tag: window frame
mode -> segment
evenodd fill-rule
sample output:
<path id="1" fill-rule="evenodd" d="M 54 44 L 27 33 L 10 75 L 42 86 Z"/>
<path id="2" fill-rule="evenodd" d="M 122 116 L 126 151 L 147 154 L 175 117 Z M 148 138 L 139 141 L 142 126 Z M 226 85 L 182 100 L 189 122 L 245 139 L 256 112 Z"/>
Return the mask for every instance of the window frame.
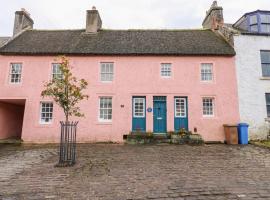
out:
<path id="1" fill-rule="evenodd" d="M 260 50 L 260 54 L 261 64 L 261 70 L 262 74 L 261 72 L 263 78 L 270 78 L 270 73 L 269 71 L 269 75 L 264 75 L 263 66 L 264 65 L 269 65 L 269 69 L 270 67 L 270 50 Z M 263 62 L 262 57 L 262 52 L 267 52 L 269 55 L 269 62 Z M 269 70 L 270 72 L 270 69 Z"/>
<path id="2" fill-rule="evenodd" d="M 109 83 L 113 82 L 114 78 L 115 70 L 115 66 L 114 62 L 100 62 L 100 66 L 99 70 L 100 68 L 99 72 L 100 70 L 99 78 L 102 83 Z M 106 72 L 106 64 L 111 64 L 112 66 L 112 72 Z M 110 80 L 102 80 L 102 76 L 104 73 L 105 77 L 109 75 L 113 76 L 112 77 L 112 79 Z M 105 72 L 102 72 L 102 66 L 105 65 Z"/>
<path id="3" fill-rule="evenodd" d="M 260 13 L 259 15 L 260 19 L 260 29 L 261 33 L 270 33 L 270 14 L 264 14 Z M 263 22 L 262 20 L 262 16 L 268 16 L 269 21 L 267 22 Z M 267 25 L 266 26 L 268 25 L 269 27 L 269 31 L 263 31 L 262 28 L 263 25 Z"/>
<path id="4" fill-rule="evenodd" d="M 187 98 L 183 97 L 175 97 L 174 100 L 174 117 L 177 118 L 186 118 L 187 116 Z M 182 117 L 181 114 L 181 105 L 180 106 L 180 112 L 178 112 L 177 111 L 177 103 L 176 101 L 178 100 L 184 100 L 184 114 Z M 177 115 L 177 113 L 179 113 L 180 115 Z M 180 103 L 181 104 L 181 101 Z"/>
<path id="5" fill-rule="evenodd" d="M 10 63 L 9 74 L 8 78 L 9 84 L 12 84 L 17 85 L 22 83 L 22 77 L 23 63 L 19 62 L 12 62 Z M 12 73 L 13 65 L 20 65 L 20 73 Z M 12 79 L 12 75 L 19 75 L 18 82 L 12 82 L 13 78 Z"/>
<path id="6" fill-rule="evenodd" d="M 160 77 L 163 78 L 171 78 L 172 76 L 172 63 L 161 63 L 160 66 Z M 163 74 L 164 72 L 165 74 L 165 75 Z"/>
<path id="7" fill-rule="evenodd" d="M 53 123 L 54 106 L 53 102 L 49 101 L 41 101 L 40 103 L 39 118 L 39 123 L 42 125 L 48 125 Z M 51 104 L 52 106 L 52 112 L 46 112 L 46 111 L 44 112 L 42 111 L 43 107 L 43 104 Z M 42 121 L 43 118 L 42 117 L 43 112 L 44 114 L 49 114 L 51 113 L 51 117 L 50 121 L 46 122 L 47 121 Z"/>
<path id="8" fill-rule="evenodd" d="M 52 63 L 51 66 L 51 78 L 52 80 L 58 78 L 53 76 L 57 75 L 58 77 L 58 75 L 62 77 L 59 77 L 59 79 L 63 79 L 63 74 L 59 68 L 59 72 L 58 73 L 54 73 L 54 66 L 56 65 L 61 66 L 61 63 Z"/>
<path id="9" fill-rule="evenodd" d="M 101 122 L 106 122 L 104 123 L 108 122 L 112 122 L 113 114 L 113 104 L 112 106 L 113 102 L 113 98 L 110 96 L 100 96 L 99 99 L 98 115 L 98 121 Z M 101 100 L 102 98 L 111 99 L 111 108 L 101 108 Z M 109 109 L 111 109 L 111 119 L 105 119 L 103 118 L 105 117 L 101 118 L 101 109 L 106 110 L 104 109 L 108 110 L 108 113 L 109 113 Z M 109 114 L 106 114 L 108 115 L 109 117 Z"/>
<path id="10" fill-rule="evenodd" d="M 270 118 L 270 111 L 269 111 L 269 113 L 268 113 L 268 107 L 270 107 L 270 101 L 269 102 L 267 102 L 267 95 L 269 95 L 269 99 L 270 99 L 270 93 L 265 93 L 265 100 L 266 100 L 266 114 L 267 114 L 267 118 Z M 269 110 L 270 110 L 270 109 Z"/>
<path id="11" fill-rule="evenodd" d="M 249 15 L 249 20 L 248 18 L 249 22 L 248 20 L 249 30 L 252 32 L 259 32 L 259 22 L 258 15 L 256 14 L 251 14 L 253 15 Z M 256 22 L 251 22 L 251 18 L 255 16 L 256 18 Z M 257 30 L 252 30 L 252 27 L 256 26 L 257 26 Z"/>
<path id="12" fill-rule="evenodd" d="M 146 110 L 146 101 L 145 97 L 133 97 L 133 117 L 136 118 L 145 118 L 146 114 L 145 112 Z M 136 116 L 136 111 L 135 102 L 136 104 L 135 100 L 143 100 L 143 113 L 142 111 L 143 115 L 139 116 Z"/>
<path id="13" fill-rule="evenodd" d="M 209 118 L 208 117 L 210 118 L 215 117 L 215 98 L 213 97 L 202 97 L 202 113 L 203 117 Z M 211 111 L 212 109 L 212 114 L 205 114 L 204 111 L 205 111 L 204 106 L 204 100 L 210 100 L 211 98 L 212 102 L 212 107 Z"/>
<path id="14" fill-rule="evenodd" d="M 205 82 L 208 83 L 206 82 L 210 83 L 214 81 L 214 63 L 210 62 L 203 62 L 205 63 L 200 63 L 200 78 L 201 82 Z M 210 65 L 211 69 L 210 67 L 211 72 L 209 73 L 208 71 L 208 73 L 201 71 L 203 70 L 203 66 L 204 66 L 206 65 Z M 208 77 L 205 75 L 208 75 L 211 74 L 211 80 L 203 80 L 203 74 L 205 78 L 206 77 Z"/>

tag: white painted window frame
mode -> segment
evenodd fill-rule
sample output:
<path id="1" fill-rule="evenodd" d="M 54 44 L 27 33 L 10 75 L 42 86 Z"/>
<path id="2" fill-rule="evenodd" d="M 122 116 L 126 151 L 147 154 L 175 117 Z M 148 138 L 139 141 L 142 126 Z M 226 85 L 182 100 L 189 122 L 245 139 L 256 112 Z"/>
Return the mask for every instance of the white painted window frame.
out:
<path id="1" fill-rule="evenodd" d="M 213 82 L 214 78 L 213 67 L 214 66 L 213 63 L 201 63 L 200 66 L 200 78 L 202 82 Z M 211 74 L 211 79 L 209 80 L 203 80 L 203 77 L 207 77 L 207 75 L 208 75 Z M 210 72 L 204 72 L 208 69 L 202 69 L 207 66 L 208 68 L 210 65 Z"/>
<path id="2" fill-rule="evenodd" d="M 40 124 L 45 125 L 52 124 L 53 120 L 53 113 L 54 107 L 53 102 L 49 101 L 41 101 L 40 104 L 39 120 L 39 122 Z M 43 112 L 42 113 L 43 104 L 51 104 L 52 106 L 52 112 L 46 112 L 47 111 Z M 50 121 L 47 122 L 42 120 L 42 115 L 43 113 L 47 114 L 48 113 L 50 114 L 51 113 L 52 117 L 51 116 Z"/>
<path id="3" fill-rule="evenodd" d="M 106 122 L 104 123 L 108 122 L 112 122 L 113 114 L 113 101 L 112 97 L 108 96 L 102 96 L 100 97 L 99 98 L 99 105 L 98 120 L 100 122 Z M 106 99 L 110 99 L 111 101 L 111 108 L 106 107 L 108 108 L 101 108 L 101 99 L 104 99 L 102 98 Z M 105 119 L 103 118 L 105 117 L 101 118 L 101 109 L 106 110 L 108 110 L 109 113 L 110 108 L 111 110 L 111 119 Z"/>
<path id="4" fill-rule="evenodd" d="M 163 78 L 171 78 L 172 76 L 172 64 L 170 63 L 161 63 L 160 70 L 160 76 Z"/>
<path id="5" fill-rule="evenodd" d="M 51 68 L 52 68 L 51 77 L 53 79 L 57 78 L 62 79 L 63 78 L 63 74 L 60 69 L 61 63 L 52 63 Z M 54 67 L 57 66 L 59 67 L 56 73 L 54 71 Z"/>
<path id="6" fill-rule="evenodd" d="M 213 97 L 203 97 L 202 100 L 202 111 L 203 117 L 214 117 L 215 115 L 215 98 Z M 204 111 L 204 100 L 211 100 L 212 102 L 212 108 L 211 111 L 212 109 L 212 114 L 205 114 Z"/>
<path id="7" fill-rule="evenodd" d="M 141 97 L 134 97 L 133 100 L 133 117 L 136 118 L 145 118 L 145 107 L 146 101 L 145 103 L 145 98 Z M 142 115 L 138 115 L 140 116 L 136 115 L 135 103 L 136 105 L 136 100 L 142 100 L 143 102 L 143 112 L 139 112 L 142 113 L 144 114 Z"/>
<path id="8" fill-rule="evenodd" d="M 100 81 L 103 83 L 109 83 L 113 82 L 114 78 L 114 73 L 115 69 L 114 62 L 101 62 L 100 65 Z M 111 77 L 111 80 L 104 80 L 102 79 L 102 75 L 105 75 L 105 77 L 111 75 L 112 79 Z M 106 65 L 110 65 L 109 66 L 113 68 L 111 70 L 107 72 L 106 69 Z M 104 64 L 105 65 L 105 69 L 104 73 L 102 70 Z"/>
<path id="9" fill-rule="evenodd" d="M 9 83 L 12 84 L 21 84 L 22 82 L 22 72 L 23 64 L 18 62 L 13 62 L 15 63 L 10 63 L 9 78 Z M 13 67 L 14 67 L 16 66 L 20 66 L 20 70 L 19 73 L 13 73 L 12 70 L 13 72 Z M 13 78 L 11 77 L 14 75 L 19 75 L 18 82 L 12 82 Z"/>

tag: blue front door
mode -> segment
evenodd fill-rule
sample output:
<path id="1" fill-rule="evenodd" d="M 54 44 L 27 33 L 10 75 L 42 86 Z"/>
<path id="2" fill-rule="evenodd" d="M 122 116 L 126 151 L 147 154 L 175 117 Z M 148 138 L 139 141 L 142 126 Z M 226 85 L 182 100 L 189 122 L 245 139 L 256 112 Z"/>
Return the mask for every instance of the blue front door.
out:
<path id="1" fill-rule="evenodd" d="M 133 97 L 132 104 L 133 109 L 132 114 L 133 115 L 132 120 L 132 131 L 146 132 L 146 128 L 145 105 L 145 97 Z"/>
<path id="2" fill-rule="evenodd" d="M 154 96 L 153 107 L 153 113 L 154 129 L 154 133 L 165 133 L 167 132 L 167 128 L 166 111 L 166 97 L 160 96 L 156 96 L 155 98 Z"/>
<path id="3" fill-rule="evenodd" d="M 175 97 L 174 102 L 174 127 L 175 131 L 178 131 L 183 128 L 186 130 L 188 130 L 188 106 L 187 97 Z"/>

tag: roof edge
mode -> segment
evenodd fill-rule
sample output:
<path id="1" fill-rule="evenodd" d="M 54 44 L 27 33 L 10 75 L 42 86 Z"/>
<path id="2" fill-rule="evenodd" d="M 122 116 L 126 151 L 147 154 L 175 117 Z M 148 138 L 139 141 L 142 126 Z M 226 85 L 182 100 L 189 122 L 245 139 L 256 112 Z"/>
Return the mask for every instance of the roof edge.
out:
<path id="1" fill-rule="evenodd" d="M 13 55 L 20 56 L 57 56 L 61 55 L 78 56 L 119 56 L 167 56 L 171 57 L 176 56 L 189 56 L 193 57 L 202 56 L 207 56 L 226 57 L 232 57 L 236 55 L 235 50 L 234 53 L 222 54 L 155 54 L 151 53 L 147 54 L 129 53 L 124 54 L 108 54 L 86 53 L 44 53 L 21 53 L 23 52 L 18 53 L 4 52 L 0 52 L 0 55 L 5 56 L 15 56 Z"/>

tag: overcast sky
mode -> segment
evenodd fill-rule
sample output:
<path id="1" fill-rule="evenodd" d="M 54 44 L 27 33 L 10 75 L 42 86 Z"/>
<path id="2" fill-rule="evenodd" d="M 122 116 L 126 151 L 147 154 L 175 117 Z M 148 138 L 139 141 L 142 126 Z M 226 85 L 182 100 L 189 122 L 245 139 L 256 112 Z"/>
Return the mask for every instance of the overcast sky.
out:
<path id="1" fill-rule="evenodd" d="M 11 35 L 13 30 L 14 16 L 15 11 L 24 8 L 29 12 L 35 23 L 33 28 L 40 29 L 62 29 L 85 28 L 85 20 L 86 10 L 95 5 L 99 11 L 103 22 L 103 28 L 117 29 L 140 28 L 146 29 L 149 28 L 175 28 L 179 29 L 186 28 L 201 28 L 201 23 L 205 15 L 206 10 L 209 8 L 213 0 L 0 0 L 0 31 L 0 36 L 6 36 Z M 225 22 L 229 23 L 233 23 L 245 13 L 259 9 L 264 10 L 270 10 L 270 0 L 219 0 L 218 4 L 223 7 Z"/>

